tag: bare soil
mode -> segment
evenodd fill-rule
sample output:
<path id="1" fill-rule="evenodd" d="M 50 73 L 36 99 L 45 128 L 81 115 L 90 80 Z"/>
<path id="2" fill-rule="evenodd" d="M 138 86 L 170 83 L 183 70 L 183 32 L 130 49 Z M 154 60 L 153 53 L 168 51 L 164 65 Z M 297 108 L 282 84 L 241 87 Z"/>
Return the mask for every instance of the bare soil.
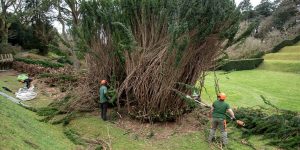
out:
<path id="1" fill-rule="evenodd" d="M 17 76 L 19 73 L 17 71 L 13 70 L 10 70 L 6 71 L 0 71 L 0 77 L 7 76 Z"/>

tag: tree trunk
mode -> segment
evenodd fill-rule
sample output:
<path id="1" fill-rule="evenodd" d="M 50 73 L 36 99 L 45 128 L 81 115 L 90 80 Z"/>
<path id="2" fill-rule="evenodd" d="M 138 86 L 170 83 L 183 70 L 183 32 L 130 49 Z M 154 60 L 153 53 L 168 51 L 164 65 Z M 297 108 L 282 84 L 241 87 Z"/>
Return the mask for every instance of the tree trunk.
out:
<path id="1" fill-rule="evenodd" d="M 2 44 L 6 45 L 8 42 L 8 27 L 9 27 L 7 23 L 7 7 L 4 0 L 1 0 L 2 15 L 1 18 L 1 44 Z"/>
<path id="2" fill-rule="evenodd" d="M 76 55 L 76 52 L 73 50 L 71 50 L 71 55 L 72 53 L 71 58 L 73 63 L 73 67 L 77 70 L 81 69 L 80 68 L 80 62 Z"/>

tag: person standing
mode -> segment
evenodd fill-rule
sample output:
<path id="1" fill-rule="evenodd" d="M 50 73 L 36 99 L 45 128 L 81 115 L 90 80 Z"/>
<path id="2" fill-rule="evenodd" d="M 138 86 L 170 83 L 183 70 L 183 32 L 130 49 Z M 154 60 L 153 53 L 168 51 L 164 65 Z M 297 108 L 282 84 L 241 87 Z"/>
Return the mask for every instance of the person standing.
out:
<path id="1" fill-rule="evenodd" d="M 108 102 L 109 98 L 107 94 L 108 94 L 107 84 L 108 84 L 106 80 L 101 80 L 100 82 L 101 86 L 99 90 L 100 104 L 101 113 L 101 117 L 105 122 L 107 119 L 107 114 Z"/>
<path id="2" fill-rule="evenodd" d="M 221 130 L 222 138 L 223 145 L 229 144 L 228 143 L 226 128 L 226 112 L 229 112 L 230 115 L 232 120 L 235 120 L 235 116 L 234 113 L 228 104 L 225 102 L 226 96 L 224 93 L 219 93 L 217 97 L 218 98 L 213 104 L 211 110 L 212 119 L 212 123 L 208 140 L 210 143 L 215 137 L 217 127 L 218 128 Z"/>

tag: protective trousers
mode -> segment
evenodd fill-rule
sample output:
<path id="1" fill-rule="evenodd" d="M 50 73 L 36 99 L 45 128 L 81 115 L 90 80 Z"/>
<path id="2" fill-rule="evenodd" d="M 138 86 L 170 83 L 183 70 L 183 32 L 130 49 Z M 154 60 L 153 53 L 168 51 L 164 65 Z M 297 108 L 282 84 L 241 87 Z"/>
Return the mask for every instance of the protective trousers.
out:
<path id="1" fill-rule="evenodd" d="M 101 114 L 101 118 L 105 121 L 107 120 L 107 113 L 108 103 L 106 102 L 102 103 L 100 103 Z"/>
<path id="2" fill-rule="evenodd" d="M 208 141 L 211 142 L 213 142 L 211 141 L 215 138 L 216 134 L 216 130 L 218 127 L 221 131 L 222 137 L 222 141 L 224 145 L 228 144 L 227 134 L 226 129 L 226 120 L 221 118 L 213 118 L 211 127 L 209 136 Z"/>

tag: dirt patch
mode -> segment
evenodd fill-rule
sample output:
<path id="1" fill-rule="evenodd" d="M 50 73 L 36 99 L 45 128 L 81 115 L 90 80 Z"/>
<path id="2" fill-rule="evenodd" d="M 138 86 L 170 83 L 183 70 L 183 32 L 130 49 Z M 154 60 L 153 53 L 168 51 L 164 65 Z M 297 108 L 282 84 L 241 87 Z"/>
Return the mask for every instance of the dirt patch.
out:
<path id="1" fill-rule="evenodd" d="M 17 76 L 19 73 L 17 71 L 13 70 L 9 70 L 5 71 L 0 71 L 0 77 L 7 76 Z"/>
<path id="2" fill-rule="evenodd" d="M 117 126 L 122 129 L 126 130 L 125 134 L 135 137 L 149 139 L 158 140 L 167 139 L 173 136 L 185 135 L 199 131 L 205 129 L 208 121 L 209 109 L 205 108 L 198 108 L 192 112 L 184 115 L 176 119 L 176 121 L 172 122 L 151 123 L 147 123 L 134 119 L 130 118 L 129 116 L 125 116 L 121 114 L 117 114 L 116 110 L 112 109 L 108 109 L 108 115 L 109 121 L 113 122 Z M 100 118 L 100 109 L 97 110 L 90 113 L 90 114 L 99 118 Z"/>
<path id="3" fill-rule="evenodd" d="M 127 117 L 120 119 L 116 122 L 117 126 L 126 130 L 126 134 L 137 136 L 144 138 L 158 140 L 167 139 L 175 135 L 183 135 L 196 132 L 200 130 L 202 130 L 202 126 L 199 125 L 199 122 L 192 112 L 183 116 L 179 118 L 174 122 L 154 123 L 153 124 L 149 123 L 144 123 Z"/>
<path id="4" fill-rule="evenodd" d="M 47 95 L 45 96 L 49 97 L 54 100 L 61 99 L 62 99 L 66 96 L 66 92 L 61 92 L 60 88 L 58 87 L 50 87 L 46 82 L 45 84 L 44 79 L 36 79 L 36 81 L 35 79 L 33 83 L 37 88 L 38 92 L 44 94 L 42 95 Z"/>

